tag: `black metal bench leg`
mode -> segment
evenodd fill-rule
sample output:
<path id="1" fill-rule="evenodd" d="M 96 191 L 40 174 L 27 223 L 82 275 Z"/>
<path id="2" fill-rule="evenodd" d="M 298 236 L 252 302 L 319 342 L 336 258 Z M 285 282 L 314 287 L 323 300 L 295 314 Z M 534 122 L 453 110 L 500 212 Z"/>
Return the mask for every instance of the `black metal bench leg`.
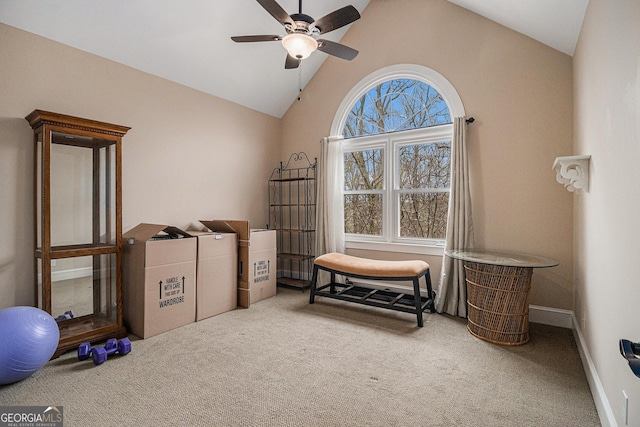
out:
<path id="1" fill-rule="evenodd" d="M 330 276 L 330 293 L 334 294 L 336 293 L 335 282 L 336 284 L 335 279 L 336 275 L 334 271 L 331 271 Z"/>
<path id="2" fill-rule="evenodd" d="M 430 270 L 427 270 L 426 275 L 425 273 L 426 288 L 427 286 L 428 297 L 431 301 L 429 305 L 430 310 L 431 314 L 436 312 L 435 305 L 435 294 L 432 288 L 432 284 L 430 276 Z"/>
<path id="3" fill-rule="evenodd" d="M 413 279 L 414 297 L 416 312 L 418 327 L 423 327 L 423 316 L 421 304 L 421 296 L 419 284 L 419 277 L 414 277 Z"/>
<path id="4" fill-rule="evenodd" d="M 309 303 L 312 304 L 314 303 L 316 290 L 317 286 L 318 268 L 318 266 L 314 264 L 312 276 L 311 286 L 310 290 Z"/>

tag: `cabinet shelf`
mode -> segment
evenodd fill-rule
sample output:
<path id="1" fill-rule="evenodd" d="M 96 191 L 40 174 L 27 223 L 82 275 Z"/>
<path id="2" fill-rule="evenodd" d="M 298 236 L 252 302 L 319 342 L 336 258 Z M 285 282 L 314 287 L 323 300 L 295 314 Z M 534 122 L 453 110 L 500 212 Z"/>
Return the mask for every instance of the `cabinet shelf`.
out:
<path id="1" fill-rule="evenodd" d="M 63 321 L 59 323 L 60 336 L 58 348 L 54 354 L 54 358 L 59 356 L 69 350 L 77 349 L 78 345 L 78 341 L 102 341 L 117 336 L 121 338 L 126 336 L 126 330 L 123 326 L 119 326 L 116 321 L 116 311 L 110 314 L 97 314 L 84 316 Z"/>
<path id="2" fill-rule="evenodd" d="M 117 253 L 117 248 L 115 245 L 99 244 L 77 244 L 79 245 L 52 246 L 49 254 L 51 259 L 58 259 L 76 257 Z M 42 258 L 42 248 L 37 248 L 35 253 L 37 258 Z"/>
<path id="3" fill-rule="evenodd" d="M 304 289 L 309 287 L 311 278 L 315 248 L 316 177 L 316 160 L 312 164 L 305 153 L 301 152 L 292 154 L 286 164 L 280 163 L 280 167 L 274 170 L 269 180 L 269 228 L 276 230 L 278 251 L 277 258 L 277 281 L 279 285 Z"/>

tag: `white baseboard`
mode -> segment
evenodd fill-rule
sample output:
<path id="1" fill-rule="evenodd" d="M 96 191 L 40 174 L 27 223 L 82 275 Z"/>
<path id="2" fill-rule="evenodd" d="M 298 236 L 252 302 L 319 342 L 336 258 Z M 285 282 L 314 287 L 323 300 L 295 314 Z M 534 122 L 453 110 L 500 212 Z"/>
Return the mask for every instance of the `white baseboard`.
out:
<path id="1" fill-rule="evenodd" d="M 92 267 L 86 267 L 82 268 L 70 269 L 52 273 L 52 281 L 66 280 L 92 276 L 93 272 Z"/>
<path id="2" fill-rule="evenodd" d="M 572 316 L 573 326 L 573 332 L 586 375 L 587 379 L 601 423 L 602 427 L 617 427 L 618 425 L 607 397 L 594 365 L 575 315 Z"/>
<path id="3" fill-rule="evenodd" d="M 52 272 L 51 277 L 52 282 L 79 278 L 92 276 L 93 272 L 92 267 L 86 267 L 82 268 L 70 269 Z M 41 283 L 41 274 L 38 274 L 38 279 Z"/>
<path id="4" fill-rule="evenodd" d="M 534 305 L 529 305 L 529 320 L 530 322 L 571 329 L 573 324 L 572 322 L 573 312 L 569 310 L 559 309 Z"/>

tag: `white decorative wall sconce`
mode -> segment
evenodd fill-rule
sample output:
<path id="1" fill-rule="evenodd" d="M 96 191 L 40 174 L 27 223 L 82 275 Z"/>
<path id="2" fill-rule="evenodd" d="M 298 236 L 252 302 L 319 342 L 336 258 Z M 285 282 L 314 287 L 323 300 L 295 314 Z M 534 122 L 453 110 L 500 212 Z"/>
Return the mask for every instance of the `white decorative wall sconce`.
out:
<path id="1" fill-rule="evenodd" d="M 581 156 L 573 156 L 557 157 L 553 165 L 553 168 L 556 172 L 556 180 L 567 188 L 568 191 L 579 194 L 582 189 L 588 192 L 589 162 L 591 155 L 583 155 Z"/>

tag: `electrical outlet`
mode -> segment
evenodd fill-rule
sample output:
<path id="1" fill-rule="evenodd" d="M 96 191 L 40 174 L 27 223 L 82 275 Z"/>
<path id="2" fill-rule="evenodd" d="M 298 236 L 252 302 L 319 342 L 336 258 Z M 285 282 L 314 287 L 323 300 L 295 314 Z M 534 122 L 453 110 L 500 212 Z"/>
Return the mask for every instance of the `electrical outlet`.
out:
<path id="1" fill-rule="evenodd" d="M 624 425 L 628 425 L 628 397 L 625 391 L 623 389 L 622 394 L 622 399 L 623 397 L 622 404 L 622 416 L 624 423 Z"/>
<path id="2" fill-rule="evenodd" d="M 56 266 L 56 260 L 54 259 L 55 260 L 51 260 L 51 266 L 54 267 Z"/>

